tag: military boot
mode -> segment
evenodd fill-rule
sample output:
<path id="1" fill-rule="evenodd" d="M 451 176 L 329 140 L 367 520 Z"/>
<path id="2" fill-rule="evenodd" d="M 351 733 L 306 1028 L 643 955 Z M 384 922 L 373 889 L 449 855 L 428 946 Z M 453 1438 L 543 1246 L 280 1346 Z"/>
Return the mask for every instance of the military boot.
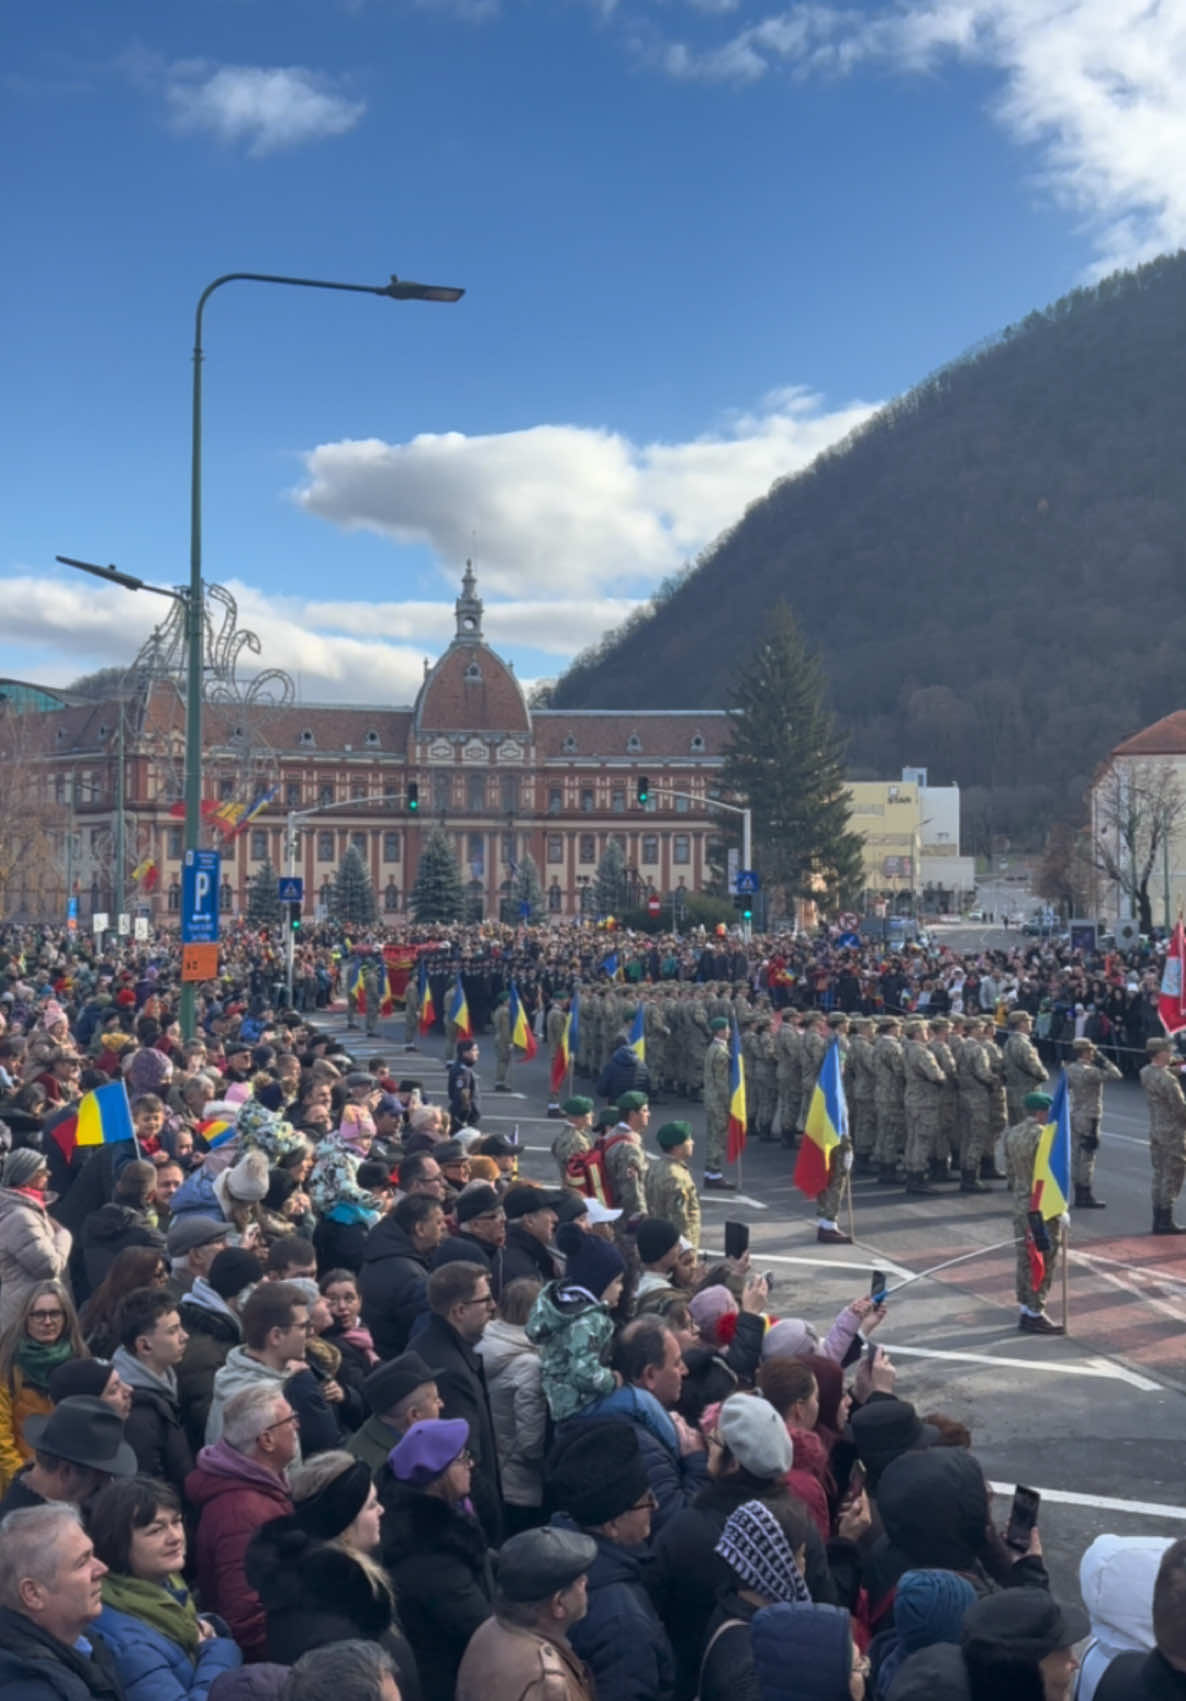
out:
<path id="1" fill-rule="evenodd" d="M 905 1190 L 908 1195 L 932 1195 L 937 1191 L 928 1181 L 924 1172 L 907 1172 Z"/>
<path id="2" fill-rule="evenodd" d="M 1101 1209 L 1106 1208 L 1106 1202 L 1100 1201 L 1095 1197 L 1090 1185 L 1076 1184 L 1074 1203 L 1076 1209 Z"/>
<path id="3" fill-rule="evenodd" d="M 992 1189 L 985 1182 L 981 1181 L 975 1171 L 962 1171 L 960 1182 L 960 1192 L 967 1194 L 979 1194 L 990 1193 Z"/>
<path id="4" fill-rule="evenodd" d="M 1156 1235 L 1178 1235 L 1186 1233 L 1186 1229 L 1174 1220 L 1172 1207 L 1154 1210 L 1152 1233 Z"/>
<path id="5" fill-rule="evenodd" d="M 894 1185 L 897 1181 L 897 1170 L 895 1164 L 882 1164 L 878 1167 L 877 1178 L 880 1185 Z"/>
<path id="6" fill-rule="evenodd" d="M 980 1166 L 980 1176 L 982 1180 L 990 1181 L 995 1180 L 999 1181 L 1007 1179 L 1004 1173 L 997 1169 L 995 1161 L 992 1155 L 982 1158 Z"/>

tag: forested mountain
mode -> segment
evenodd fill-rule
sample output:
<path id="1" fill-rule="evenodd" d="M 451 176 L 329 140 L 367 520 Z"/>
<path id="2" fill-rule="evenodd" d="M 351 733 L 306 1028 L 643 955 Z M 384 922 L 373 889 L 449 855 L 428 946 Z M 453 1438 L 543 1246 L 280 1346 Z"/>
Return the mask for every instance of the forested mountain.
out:
<path id="1" fill-rule="evenodd" d="M 933 784 L 956 780 L 966 789 L 967 829 L 1030 836 L 1045 817 L 1075 810 L 1094 765 L 1121 736 L 1186 703 L 1186 251 L 1069 295 L 926 380 L 805 471 L 778 483 L 720 538 L 695 571 L 573 665 L 553 694 L 556 707 L 688 707 L 722 704 L 773 603 L 784 598 L 821 655 L 837 709 L 850 736 L 849 767 L 853 776 L 892 776 L 904 762 L 928 764 Z"/>

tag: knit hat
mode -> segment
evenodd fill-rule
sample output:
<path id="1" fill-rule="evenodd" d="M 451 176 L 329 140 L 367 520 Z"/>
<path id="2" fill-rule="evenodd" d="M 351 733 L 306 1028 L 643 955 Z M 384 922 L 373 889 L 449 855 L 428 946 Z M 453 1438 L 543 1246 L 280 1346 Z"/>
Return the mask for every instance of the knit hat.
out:
<path id="1" fill-rule="evenodd" d="M 197 1248 L 221 1240 L 225 1240 L 231 1231 L 231 1226 L 228 1222 L 195 1213 L 188 1213 L 171 1222 L 168 1229 L 166 1244 L 170 1258 L 180 1258 Z"/>
<path id="2" fill-rule="evenodd" d="M 593 1100 L 583 1095 L 574 1095 L 561 1102 L 559 1107 L 565 1116 L 576 1116 L 591 1115 L 595 1108 Z"/>
<path id="3" fill-rule="evenodd" d="M 245 1152 L 235 1165 L 217 1178 L 215 1182 L 216 1195 L 221 1187 L 232 1200 L 245 1203 L 258 1203 L 265 1198 L 270 1182 L 270 1175 L 267 1158 L 262 1150 L 253 1149 Z"/>
<path id="4" fill-rule="evenodd" d="M 793 1357 L 813 1354 L 818 1350 L 819 1336 L 813 1326 L 801 1319 L 779 1319 L 767 1329 L 762 1341 L 761 1354 L 763 1360 L 775 1357 Z"/>
<path id="5" fill-rule="evenodd" d="M 459 1226 L 478 1216 L 493 1212 L 500 1208 L 500 1198 L 495 1188 L 487 1182 L 470 1183 L 461 1191 L 456 1200 L 456 1216 Z"/>
<path id="6" fill-rule="evenodd" d="M 371 1468 L 364 1462 L 357 1459 L 313 1494 L 294 1503 L 294 1517 L 297 1525 L 312 1537 L 327 1541 L 339 1536 L 354 1522 L 366 1503 L 372 1487 Z"/>
<path id="7" fill-rule="evenodd" d="M 100 1397 L 110 1379 L 113 1367 L 109 1360 L 98 1358 L 73 1358 L 53 1368 L 47 1379 L 47 1390 L 54 1405 L 69 1397 L 79 1396 Z"/>
<path id="8" fill-rule="evenodd" d="M 782 1477 L 793 1467 L 792 1444 L 783 1420 L 771 1405 L 761 1397 L 742 1394 L 729 1397 L 720 1408 L 716 1427 L 722 1440 L 742 1468 L 757 1478 L 770 1479 Z"/>
<path id="9" fill-rule="evenodd" d="M 622 1094 L 617 1101 L 617 1110 L 622 1117 L 639 1112 L 649 1104 L 648 1095 L 644 1092 L 632 1090 Z"/>
<path id="10" fill-rule="evenodd" d="M 964 1616 L 977 1597 L 971 1583 L 957 1572 L 936 1569 L 907 1570 L 899 1579 L 894 1600 L 894 1626 L 905 1653 L 909 1654 L 937 1643 L 958 1643 Z"/>
<path id="11" fill-rule="evenodd" d="M 566 1287 L 576 1286 L 584 1289 L 599 1300 L 611 1283 L 626 1271 L 623 1256 L 612 1242 L 591 1234 L 582 1234 L 580 1244 L 568 1255 L 564 1283 Z"/>
<path id="12" fill-rule="evenodd" d="M 38 1173 L 47 1169 L 46 1157 L 39 1150 L 29 1147 L 22 1147 L 8 1154 L 3 1163 L 2 1182 L 5 1187 L 16 1188 L 26 1186 Z"/>
<path id="13" fill-rule="evenodd" d="M 727 1287 L 722 1284 L 716 1284 L 701 1289 L 692 1296 L 689 1305 L 690 1313 L 702 1339 L 707 1343 L 714 1346 L 719 1344 L 718 1329 L 721 1319 L 738 1311 L 737 1302 Z"/>
<path id="14" fill-rule="evenodd" d="M 206 1278 L 207 1285 L 221 1298 L 228 1301 L 236 1297 L 248 1287 L 258 1283 L 262 1279 L 263 1271 L 258 1256 L 242 1247 L 234 1246 L 224 1248 L 216 1254 Z"/>
<path id="15" fill-rule="evenodd" d="M 730 1567 L 744 1586 L 754 1589 L 770 1601 L 807 1601 L 810 1596 L 785 1533 L 770 1509 L 761 1501 L 751 1500 L 737 1507 L 727 1520 L 715 1551 Z"/>
<path id="16" fill-rule="evenodd" d="M 388 1455 L 388 1461 L 396 1479 L 416 1487 L 422 1487 L 439 1477 L 466 1447 L 469 1437 L 469 1423 L 463 1419 L 421 1421 L 413 1425 Z"/>
<path id="17" fill-rule="evenodd" d="M 649 1483 L 634 1425 L 622 1419 L 578 1427 L 569 1441 L 562 1441 L 553 1454 L 547 1469 L 550 1500 L 556 1509 L 567 1512 L 576 1523 L 587 1528 L 602 1525 L 632 1508 L 647 1494 Z"/>
<path id="18" fill-rule="evenodd" d="M 685 1143 L 693 1138 L 693 1129 L 688 1121 L 673 1121 L 665 1124 L 659 1129 L 656 1137 L 658 1146 L 664 1151 L 668 1151 Z"/>
<path id="19" fill-rule="evenodd" d="M 644 1265 L 652 1265 L 667 1254 L 679 1241 L 680 1237 L 677 1229 L 668 1221 L 658 1218 L 645 1218 L 639 1224 L 636 1233 L 636 1244 L 640 1262 Z"/>
<path id="20" fill-rule="evenodd" d="M 398 1357 L 380 1364 L 371 1371 L 362 1383 L 362 1392 L 370 1412 L 380 1414 L 391 1410 L 416 1389 L 434 1381 L 435 1372 L 413 1351 L 408 1351 Z"/>
<path id="21" fill-rule="evenodd" d="M 144 1047 L 133 1053 L 127 1063 L 124 1071 L 127 1088 L 130 1096 L 158 1092 L 172 1080 L 173 1066 L 168 1056 L 153 1047 Z"/>
<path id="22" fill-rule="evenodd" d="M 1023 1100 L 1024 1108 L 1028 1110 L 1045 1110 L 1050 1108 L 1052 1103 L 1052 1096 L 1046 1093 L 1036 1091 L 1027 1094 Z"/>

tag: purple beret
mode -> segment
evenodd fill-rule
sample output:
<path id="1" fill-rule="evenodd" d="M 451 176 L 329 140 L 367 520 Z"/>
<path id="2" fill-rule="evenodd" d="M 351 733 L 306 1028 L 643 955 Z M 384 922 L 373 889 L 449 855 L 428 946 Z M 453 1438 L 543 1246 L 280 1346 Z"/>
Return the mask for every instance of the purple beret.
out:
<path id="1" fill-rule="evenodd" d="M 458 1419 L 450 1420 L 437 1419 L 420 1421 L 413 1425 L 388 1455 L 389 1463 L 396 1478 L 415 1487 L 423 1486 L 440 1476 L 466 1446 L 469 1438 L 469 1426 L 466 1420 Z"/>

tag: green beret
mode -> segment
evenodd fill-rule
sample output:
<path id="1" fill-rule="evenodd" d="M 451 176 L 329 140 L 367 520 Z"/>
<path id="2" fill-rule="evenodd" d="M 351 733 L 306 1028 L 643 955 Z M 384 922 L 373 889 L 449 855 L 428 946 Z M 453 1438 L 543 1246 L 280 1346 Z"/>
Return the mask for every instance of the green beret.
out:
<path id="1" fill-rule="evenodd" d="M 1050 1094 L 1036 1091 L 1026 1095 L 1023 1103 L 1026 1110 L 1044 1110 L 1049 1109 L 1052 1103 L 1052 1098 Z"/>
<path id="2" fill-rule="evenodd" d="M 673 1121 L 665 1124 L 660 1128 L 656 1137 L 659 1147 L 665 1151 L 672 1149 L 694 1138 L 691 1124 L 686 1121 Z"/>
<path id="3" fill-rule="evenodd" d="M 711 1019 L 709 1023 L 709 1030 L 714 1033 L 725 1031 L 729 1028 L 730 1024 L 727 1018 L 718 1016 Z"/>
<path id="4" fill-rule="evenodd" d="M 592 1114 L 595 1108 L 593 1100 L 585 1096 L 575 1095 L 565 1100 L 560 1106 L 561 1111 L 567 1116 L 579 1116 Z"/>
<path id="5" fill-rule="evenodd" d="M 617 1109 L 623 1116 L 640 1111 L 648 1105 L 648 1095 L 639 1091 L 629 1091 L 620 1096 L 617 1102 Z"/>

